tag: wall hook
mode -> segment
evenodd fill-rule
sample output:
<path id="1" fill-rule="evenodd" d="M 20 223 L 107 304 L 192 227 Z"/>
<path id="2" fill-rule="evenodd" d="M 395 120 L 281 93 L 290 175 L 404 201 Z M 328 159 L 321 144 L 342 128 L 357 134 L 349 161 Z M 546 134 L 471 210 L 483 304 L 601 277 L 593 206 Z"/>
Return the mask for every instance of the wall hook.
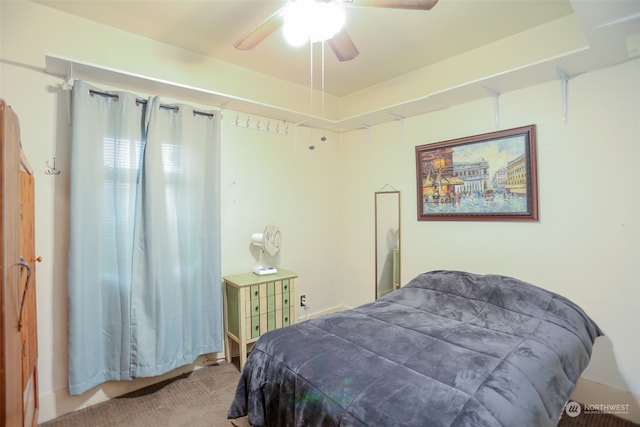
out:
<path id="1" fill-rule="evenodd" d="M 56 168 L 56 159 L 54 156 L 52 160 L 53 161 L 53 165 L 50 165 L 49 161 L 47 161 L 45 162 L 47 166 L 48 169 L 45 172 L 46 175 L 59 175 L 61 171 L 57 169 Z"/>
<path id="2" fill-rule="evenodd" d="M 281 123 L 276 122 L 275 127 L 272 119 L 266 118 L 261 118 L 259 117 L 252 119 L 251 116 L 247 116 L 246 120 L 244 119 L 241 120 L 237 114 L 234 121 L 233 119 L 230 123 L 234 126 L 265 132 L 273 133 L 278 134 L 288 134 L 288 129 L 289 127 L 287 122 L 282 119 Z"/>

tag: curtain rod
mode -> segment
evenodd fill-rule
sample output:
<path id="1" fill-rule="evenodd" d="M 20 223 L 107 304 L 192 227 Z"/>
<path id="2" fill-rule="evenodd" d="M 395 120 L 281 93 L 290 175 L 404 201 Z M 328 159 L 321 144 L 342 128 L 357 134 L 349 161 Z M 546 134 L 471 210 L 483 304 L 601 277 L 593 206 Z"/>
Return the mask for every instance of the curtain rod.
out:
<path id="1" fill-rule="evenodd" d="M 101 91 L 90 89 L 89 91 L 90 95 L 94 96 L 97 95 L 102 96 L 109 97 L 115 100 L 119 100 L 119 95 Z M 215 114 L 202 111 L 199 111 L 194 109 L 193 112 L 194 115 L 199 115 L 209 117 L 211 118 L 215 117 Z M 175 105 L 160 104 L 160 108 L 168 110 L 179 111 L 179 107 Z M 136 98 L 136 104 L 142 104 L 146 105 L 148 100 Z"/>

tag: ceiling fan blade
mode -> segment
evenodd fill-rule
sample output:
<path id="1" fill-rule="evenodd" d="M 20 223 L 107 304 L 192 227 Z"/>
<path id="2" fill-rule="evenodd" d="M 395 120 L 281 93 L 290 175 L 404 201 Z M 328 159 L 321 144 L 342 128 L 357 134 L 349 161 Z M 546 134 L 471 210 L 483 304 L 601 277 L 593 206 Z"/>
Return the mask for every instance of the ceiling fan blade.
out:
<path id="1" fill-rule="evenodd" d="M 342 0 L 345 6 L 368 7 L 392 8 L 403 9 L 429 10 L 435 6 L 438 0 Z"/>
<path id="2" fill-rule="evenodd" d="M 252 49 L 277 30 L 282 27 L 284 23 L 283 16 L 283 10 L 279 9 L 238 40 L 234 43 L 234 47 L 241 50 L 247 50 Z"/>
<path id="3" fill-rule="evenodd" d="M 339 32 L 332 38 L 327 41 L 338 59 L 342 62 L 351 60 L 358 56 L 359 52 L 353 41 L 344 28 Z"/>

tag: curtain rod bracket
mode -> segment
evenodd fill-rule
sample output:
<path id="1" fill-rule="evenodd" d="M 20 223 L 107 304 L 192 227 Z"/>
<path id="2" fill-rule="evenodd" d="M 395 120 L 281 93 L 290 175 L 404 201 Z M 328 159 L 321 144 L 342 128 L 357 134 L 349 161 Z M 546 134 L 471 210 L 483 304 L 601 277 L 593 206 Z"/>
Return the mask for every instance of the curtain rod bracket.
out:
<path id="1" fill-rule="evenodd" d="M 74 83 L 73 74 L 73 64 L 69 62 L 67 69 L 67 73 L 65 79 L 61 85 L 62 90 L 67 93 L 66 102 L 68 122 L 70 126 L 72 123 L 71 100 L 71 92 L 73 88 Z"/>
<path id="2" fill-rule="evenodd" d="M 63 90 L 67 91 L 71 91 L 73 87 L 74 83 L 73 72 L 73 64 L 69 62 L 68 66 L 67 73 L 63 83 L 61 85 Z"/>

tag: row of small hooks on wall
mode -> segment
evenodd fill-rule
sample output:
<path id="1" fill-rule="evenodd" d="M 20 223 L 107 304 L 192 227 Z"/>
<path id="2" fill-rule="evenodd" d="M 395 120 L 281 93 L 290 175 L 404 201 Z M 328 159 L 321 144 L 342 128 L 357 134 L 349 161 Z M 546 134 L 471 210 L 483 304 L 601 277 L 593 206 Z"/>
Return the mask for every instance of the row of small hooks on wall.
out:
<path id="1" fill-rule="evenodd" d="M 253 121 L 249 115 L 246 119 L 241 119 L 238 114 L 231 122 L 232 126 L 255 130 L 277 134 L 289 134 L 289 125 L 286 121 L 282 120 L 261 119 L 257 118 Z"/>

